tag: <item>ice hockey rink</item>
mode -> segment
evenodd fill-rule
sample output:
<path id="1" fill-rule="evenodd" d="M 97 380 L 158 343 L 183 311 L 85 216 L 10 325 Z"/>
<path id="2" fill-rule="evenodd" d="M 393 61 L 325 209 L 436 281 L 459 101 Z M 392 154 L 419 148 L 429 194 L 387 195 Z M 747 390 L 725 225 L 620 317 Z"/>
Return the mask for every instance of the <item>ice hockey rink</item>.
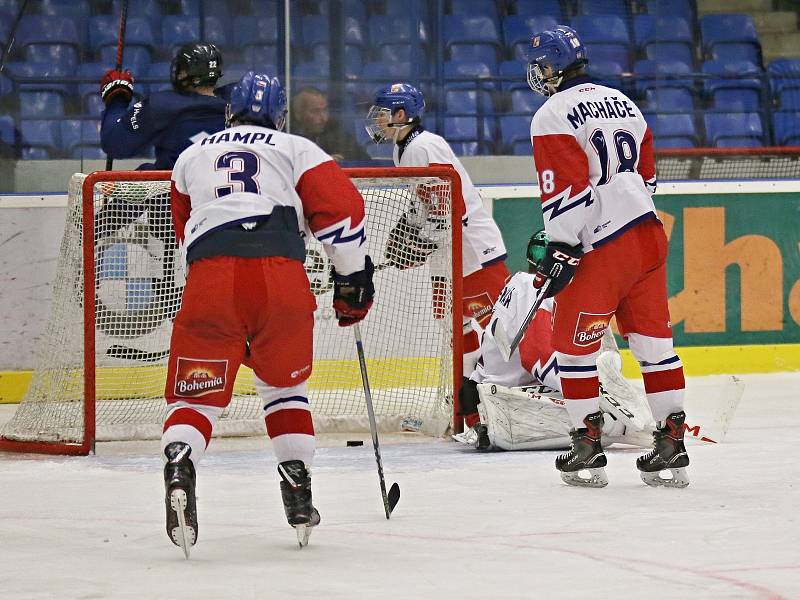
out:
<path id="1" fill-rule="evenodd" d="M 610 448 L 607 489 L 586 489 L 564 486 L 552 464 L 557 452 L 477 453 L 454 442 L 407 434 L 383 435 L 382 451 L 388 483 L 398 481 L 403 495 L 390 521 L 384 519 L 370 436 L 321 435 L 313 473 L 315 501 L 323 517 L 306 548 L 300 550 L 283 514 L 274 459 L 264 437 L 214 440 L 198 474 L 199 539 L 188 562 L 165 535 L 161 464 L 157 441 L 102 443 L 93 457 L 77 458 L 0 454 L 0 583 L 3 599 L 235 599 L 296 597 L 325 599 L 500 598 L 736 598 L 787 599 L 800 597 L 800 491 L 790 466 L 795 455 L 800 374 L 744 375 L 745 393 L 723 444 L 691 444 L 691 485 L 684 490 L 645 488 L 633 464 L 640 449 Z M 715 378 L 689 378 L 687 410 L 702 414 L 702 400 Z M 345 441 L 364 438 L 364 447 L 346 447 Z"/>

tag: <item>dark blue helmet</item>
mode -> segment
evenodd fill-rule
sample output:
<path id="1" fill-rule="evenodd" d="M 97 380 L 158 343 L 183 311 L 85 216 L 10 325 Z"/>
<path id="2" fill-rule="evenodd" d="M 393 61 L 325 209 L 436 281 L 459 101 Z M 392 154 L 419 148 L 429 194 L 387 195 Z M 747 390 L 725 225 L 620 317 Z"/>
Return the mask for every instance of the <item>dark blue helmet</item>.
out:
<path id="1" fill-rule="evenodd" d="M 563 78 L 564 72 L 572 69 L 576 69 L 588 63 L 585 48 L 573 29 L 564 25 L 558 25 L 555 29 L 542 32 L 533 36 L 529 52 L 528 83 L 532 90 L 545 96 L 549 96 L 555 93 Z M 548 66 L 552 71 L 547 76 L 544 71 Z"/>
<path id="2" fill-rule="evenodd" d="M 282 131 L 284 125 L 287 108 L 287 101 L 284 89 L 277 77 L 271 77 L 265 74 L 248 71 L 232 89 L 226 111 L 226 123 L 228 127 L 234 122 L 254 124 Z"/>
<path id="3" fill-rule="evenodd" d="M 366 118 L 365 126 L 370 137 L 377 142 L 383 141 L 386 137 L 386 121 L 400 109 L 404 109 L 406 116 L 406 123 L 395 123 L 387 126 L 391 128 L 401 128 L 411 124 L 420 122 L 424 114 L 425 102 L 423 95 L 416 87 L 406 83 L 394 83 L 379 89 L 375 96 L 374 104 L 370 109 Z M 384 123 L 383 128 L 380 123 Z"/>

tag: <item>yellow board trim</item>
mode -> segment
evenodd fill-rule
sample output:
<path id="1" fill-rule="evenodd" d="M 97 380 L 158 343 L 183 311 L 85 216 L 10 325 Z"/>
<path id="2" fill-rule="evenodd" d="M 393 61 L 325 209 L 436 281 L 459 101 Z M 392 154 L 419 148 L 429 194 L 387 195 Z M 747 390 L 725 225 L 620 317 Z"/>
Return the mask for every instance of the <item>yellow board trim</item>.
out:
<path id="1" fill-rule="evenodd" d="M 800 343 L 771 345 L 682 347 L 677 350 L 683 363 L 686 375 L 692 376 L 800 371 Z M 369 360 L 368 367 L 371 386 L 375 388 L 429 386 L 440 379 L 439 364 L 436 359 L 423 357 Z M 310 389 L 323 389 L 314 381 L 321 376 L 324 380 L 336 382 L 326 387 L 345 388 L 360 388 L 362 384 L 357 361 L 317 361 L 314 366 L 314 374 L 309 382 Z M 165 371 L 163 367 L 138 367 L 126 368 L 127 389 L 132 397 L 152 397 L 162 393 Z M 20 402 L 29 386 L 32 375 L 31 371 L 0 371 L 0 404 Z M 628 349 L 621 351 L 623 362 L 623 374 L 630 379 L 640 377 L 639 367 Z M 251 392 L 250 381 L 250 369 L 242 368 L 234 391 L 241 393 Z M 136 370 L 135 376 L 131 377 L 131 370 Z"/>

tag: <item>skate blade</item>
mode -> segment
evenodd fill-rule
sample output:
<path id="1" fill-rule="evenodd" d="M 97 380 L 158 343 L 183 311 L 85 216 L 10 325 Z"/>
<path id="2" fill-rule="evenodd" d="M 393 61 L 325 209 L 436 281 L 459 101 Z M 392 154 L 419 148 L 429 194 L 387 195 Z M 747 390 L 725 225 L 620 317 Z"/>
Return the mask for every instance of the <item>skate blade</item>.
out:
<path id="1" fill-rule="evenodd" d="M 178 518 L 178 527 L 172 530 L 172 541 L 183 550 L 186 559 L 188 560 L 190 556 L 190 547 L 195 544 L 196 537 L 194 529 L 186 524 L 185 511 L 187 504 L 186 491 L 179 489 L 175 489 L 170 494 L 170 505 L 172 509 L 176 514 Z"/>
<path id="2" fill-rule="evenodd" d="M 664 469 L 671 472 L 671 477 L 665 478 L 661 476 L 661 472 L 648 472 L 640 471 L 640 475 L 643 482 L 649 486 L 654 487 L 686 488 L 690 482 L 685 467 L 677 468 Z"/>
<path id="3" fill-rule="evenodd" d="M 300 549 L 301 548 L 305 547 L 308 543 L 310 536 L 312 532 L 313 526 L 307 525 L 295 525 L 294 527 L 296 531 L 297 538 Z"/>
<path id="4" fill-rule="evenodd" d="M 575 472 L 560 472 L 561 478 L 566 484 L 574 486 L 583 487 L 601 488 L 607 486 L 608 480 L 604 468 L 600 468 L 586 469 Z M 580 475 L 586 471 L 590 474 L 587 477 Z"/>

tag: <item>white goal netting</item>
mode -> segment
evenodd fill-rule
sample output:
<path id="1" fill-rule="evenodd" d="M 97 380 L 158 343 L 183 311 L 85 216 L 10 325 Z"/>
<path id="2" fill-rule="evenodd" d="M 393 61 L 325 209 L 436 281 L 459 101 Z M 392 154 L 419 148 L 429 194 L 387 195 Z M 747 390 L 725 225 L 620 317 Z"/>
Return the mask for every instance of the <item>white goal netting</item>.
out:
<path id="1" fill-rule="evenodd" d="M 95 182 L 86 198 L 81 192 L 86 175 L 76 174 L 70 182 L 66 224 L 53 291 L 52 309 L 29 390 L 0 437 L 6 440 L 54 443 L 82 443 L 90 430 L 85 415 L 84 370 L 95 371 L 95 410 L 96 440 L 158 438 L 165 408 L 163 393 L 172 321 L 181 304 L 182 275 L 176 272 L 176 250 L 169 209 L 169 179 L 146 181 L 131 172 L 128 180 Z M 453 397 L 453 285 L 451 183 L 438 177 L 392 177 L 352 178 L 364 198 L 368 223 L 368 251 L 375 263 L 376 301 L 362 327 L 375 410 L 381 430 L 418 430 L 440 436 L 449 424 Z M 359 431 L 369 429 L 363 391 L 352 330 L 339 327 L 333 313 L 330 264 L 320 244 L 311 239 L 307 247 L 306 270 L 319 307 L 315 314 L 314 372 L 308 384 L 317 431 Z M 249 370 L 242 366 L 237 378 L 233 399 L 214 434 L 237 435 L 264 433 L 262 410 Z M 402 247 L 386 254 L 391 231 L 407 214 L 429 218 L 419 232 L 435 250 L 422 264 L 403 269 Z M 91 202 L 95 233 L 86 249 L 83 244 L 83 202 Z M 94 284 L 94 308 L 84 319 L 84 287 Z M 83 257 L 94 262 L 94 282 L 90 278 Z M 84 347 L 96 347 L 91 358 L 84 359 Z"/>

